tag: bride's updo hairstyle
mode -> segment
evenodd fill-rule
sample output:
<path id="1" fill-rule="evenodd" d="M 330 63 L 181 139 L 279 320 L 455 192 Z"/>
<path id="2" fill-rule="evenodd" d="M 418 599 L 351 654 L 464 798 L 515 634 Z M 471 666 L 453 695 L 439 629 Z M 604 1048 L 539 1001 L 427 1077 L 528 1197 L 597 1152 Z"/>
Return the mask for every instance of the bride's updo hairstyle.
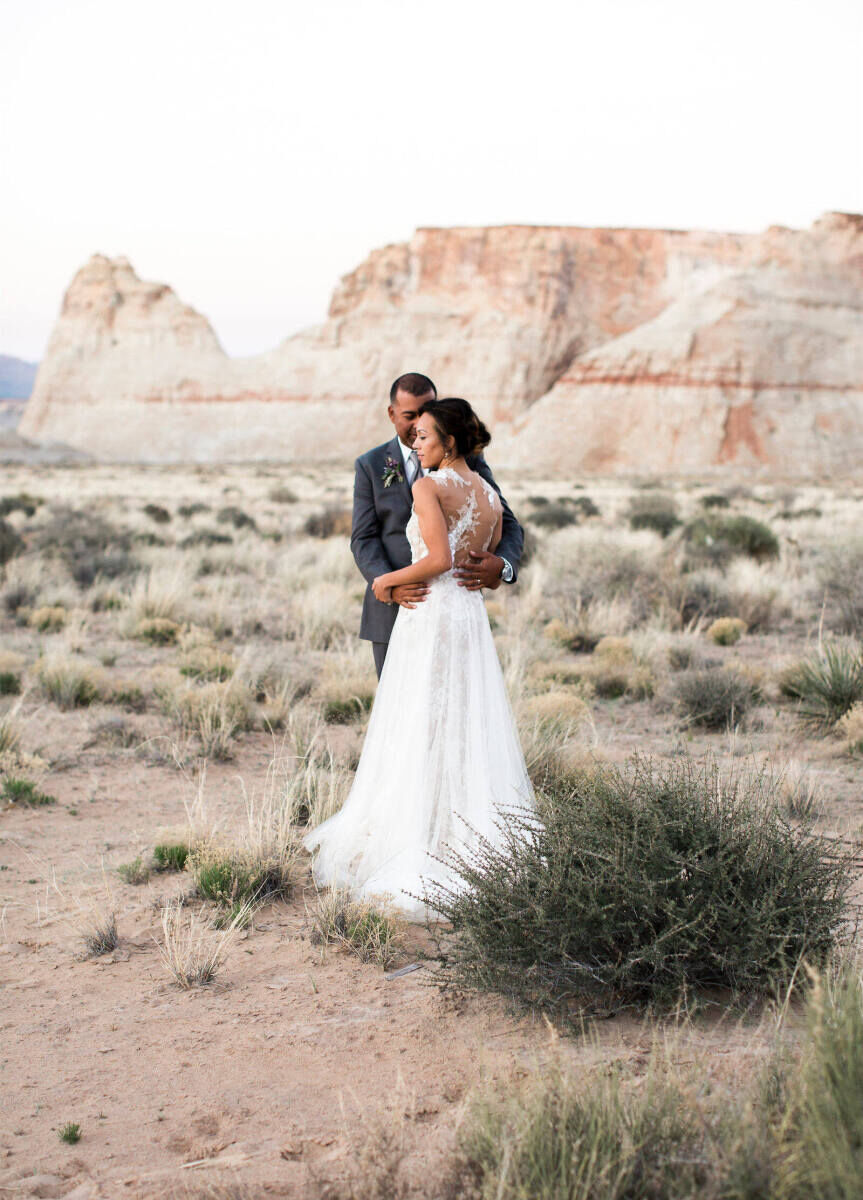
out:
<path id="1" fill-rule="evenodd" d="M 429 413 L 444 444 L 450 436 L 455 440 L 455 453 L 460 456 L 477 455 L 491 442 L 491 434 L 466 400 L 454 396 L 426 401 L 419 409 L 418 415 Z"/>

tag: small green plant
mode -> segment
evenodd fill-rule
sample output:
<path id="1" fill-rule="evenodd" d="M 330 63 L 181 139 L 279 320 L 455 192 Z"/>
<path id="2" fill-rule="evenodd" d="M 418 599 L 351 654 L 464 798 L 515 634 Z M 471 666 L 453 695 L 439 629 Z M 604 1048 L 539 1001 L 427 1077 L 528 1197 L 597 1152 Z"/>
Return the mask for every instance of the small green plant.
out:
<path id="1" fill-rule="evenodd" d="M 139 855 L 129 863 L 121 864 L 117 867 L 117 871 L 123 881 L 128 884 L 137 886 L 145 884 L 149 881 L 150 875 L 150 868 L 143 862 L 142 857 Z"/>
<path id="2" fill-rule="evenodd" d="M 256 523 L 254 519 L 242 510 L 235 506 L 226 506 L 219 510 L 216 517 L 217 521 L 222 524 L 231 524 L 235 530 L 246 528 L 253 530 L 256 529 Z"/>
<path id="3" fill-rule="evenodd" d="M 289 504 L 296 503 L 298 498 L 292 489 L 285 485 L 275 485 L 268 493 L 268 498 L 275 503 L 284 504 Z"/>
<path id="4" fill-rule="evenodd" d="M 161 871 L 174 871 L 179 872 L 184 870 L 190 851 L 189 845 L 185 843 L 164 842 L 155 845 L 153 851 L 153 857 L 155 869 Z"/>
<path id="5" fill-rule="evenodd" d="M 318 945 L 335 944 L 344 947 L 364 962 L 374 962 L 385 970 L 389 969 L 403 953 L 402 927 L 393 915 L 367 902 L 352 899 L 349 894 L 338 889 L 318 893 L 316 905 L 311 915 L 312 923 L 311 942 Z"/>
<path id="6" fill-rule="evenodd" d="M 0 795 L 2 799 L 10 803 L 33 807 L 52 805 L 57 803 L 56 798 L 39 790 L 34 781 L 7 776 L 3 778 Z"/>
<path id="7" fill-rule="evenodd" d="M 720 617 L 715 620 L 707 630 L 707 635 L 716 645 L 728 646 L 736 644 L 746 632 L 747 628 L 746 622 L 739 618 L 731 617 Z"/>
<path id="8" fill-rule="evenodd" d="M 369 695 L 359 695 L 344 699 L 332 699 L 326 702 L 324 709 L 324 721 L 329 724 L 347 724 L 361 716 L 371 708 L 373 697 Z"/>
<path id="9" fill-rule="evenodd" d="M 21 692 L 21 680 L 19 675 L 11 671 L 0 671 L 0 696 L 19 695 Z"/>
<path id="10" fill-rule="evenodd" d="M 751 682 L 737 669 L 729 667 L 693 669 L 682 671 L 676 675 L 672 688 L 674 699 L 685 723 L 711 729 L 724 729 L 736 725 L 750 708 L 755 698 L 755 690 Z"/>
<path id="11" fill-rule="evenodd" d="M 831 727 L 863 699 L 863 652 L 858 645 L 826 641 L 817 652 L 786 670 L 779 681 L 783 694 L 800 702 L 800 714 L 814 726 Z"/>
<path id="12" fill-rule="evenodd" d="M 81 1127 L 79 1123 L 68 1122 L 62 1126 L 58 1132 L 59 1139 L 66 1144 L 75 1144 L 80 1141 L 81 1135 Z"/>
<path id="13" fill-rule="evenodd" d="M 239 904 L 261 902 L 290 894 L 294 881 L 290 862 L 275 855 L 256 854 L 246 850 L 210 844 L 196 849 L 190 857 L 190 867 L 198 895 L 225 907 L 232 908 Z"/>

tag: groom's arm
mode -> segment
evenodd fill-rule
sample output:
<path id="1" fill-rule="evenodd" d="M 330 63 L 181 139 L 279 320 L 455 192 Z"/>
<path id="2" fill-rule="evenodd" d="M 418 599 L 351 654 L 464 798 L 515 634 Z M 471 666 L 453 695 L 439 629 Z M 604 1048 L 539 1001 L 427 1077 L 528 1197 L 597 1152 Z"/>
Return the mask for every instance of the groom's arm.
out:
<path id="1" fill-rule="evenodd" d="M 361 459 L 357 459 L 355 465 L 355 476 L 351 539 L 350 546 L 355 561 L 361 573 L 370 585 L 376 577 L 394 570 L 382 541 L 380 524 L 375 506 L 372 482 L 368 469 Z"/>
<path id="2" fill-rule="evenodd" d="M 517 577 L 518 568 L 523 550 L 524 536 L 523 530 L 502 494 L 489 466 L 484 457 L 480 456 L 477 460 L 474 469 L 495 489 L 501 500 L 503 512 L 503 521 L 501 539 L 495 551 L 496 556 L 506 560 L 513 568 L 513 583 Z"/>

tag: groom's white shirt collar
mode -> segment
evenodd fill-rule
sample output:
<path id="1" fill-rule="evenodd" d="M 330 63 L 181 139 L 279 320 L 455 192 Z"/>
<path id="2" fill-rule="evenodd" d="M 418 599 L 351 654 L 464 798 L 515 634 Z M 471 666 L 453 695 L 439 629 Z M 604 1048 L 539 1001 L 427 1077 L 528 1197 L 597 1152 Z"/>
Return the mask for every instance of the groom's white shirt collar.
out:
<path id="1" fill-rule="evenodd" d="M 411 447 L 408 446 L 399 438 L 397 438 L 401 451 L 403 457 L 403 461 L 406 469 L 412 451 Z M 424 476 L 425 472 L 421 464 L 419 466 L 419 475 Z"/>

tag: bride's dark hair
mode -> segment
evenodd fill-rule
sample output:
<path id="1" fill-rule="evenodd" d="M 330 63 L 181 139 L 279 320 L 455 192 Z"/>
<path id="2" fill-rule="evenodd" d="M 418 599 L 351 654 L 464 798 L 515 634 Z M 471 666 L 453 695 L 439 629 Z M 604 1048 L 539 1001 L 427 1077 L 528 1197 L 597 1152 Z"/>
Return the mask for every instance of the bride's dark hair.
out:
<path id="1" fill-rule="evenodd" d="M 485 425 L 479 418 L 466 400 L 454 396 L 426 401 L 419 409 L 418 415 L 428 413 L 432 418 L 442 438 L 454 437 L 456 452 L 459 456 L 477 455 L 491 442 L 491 436 Z"/>

